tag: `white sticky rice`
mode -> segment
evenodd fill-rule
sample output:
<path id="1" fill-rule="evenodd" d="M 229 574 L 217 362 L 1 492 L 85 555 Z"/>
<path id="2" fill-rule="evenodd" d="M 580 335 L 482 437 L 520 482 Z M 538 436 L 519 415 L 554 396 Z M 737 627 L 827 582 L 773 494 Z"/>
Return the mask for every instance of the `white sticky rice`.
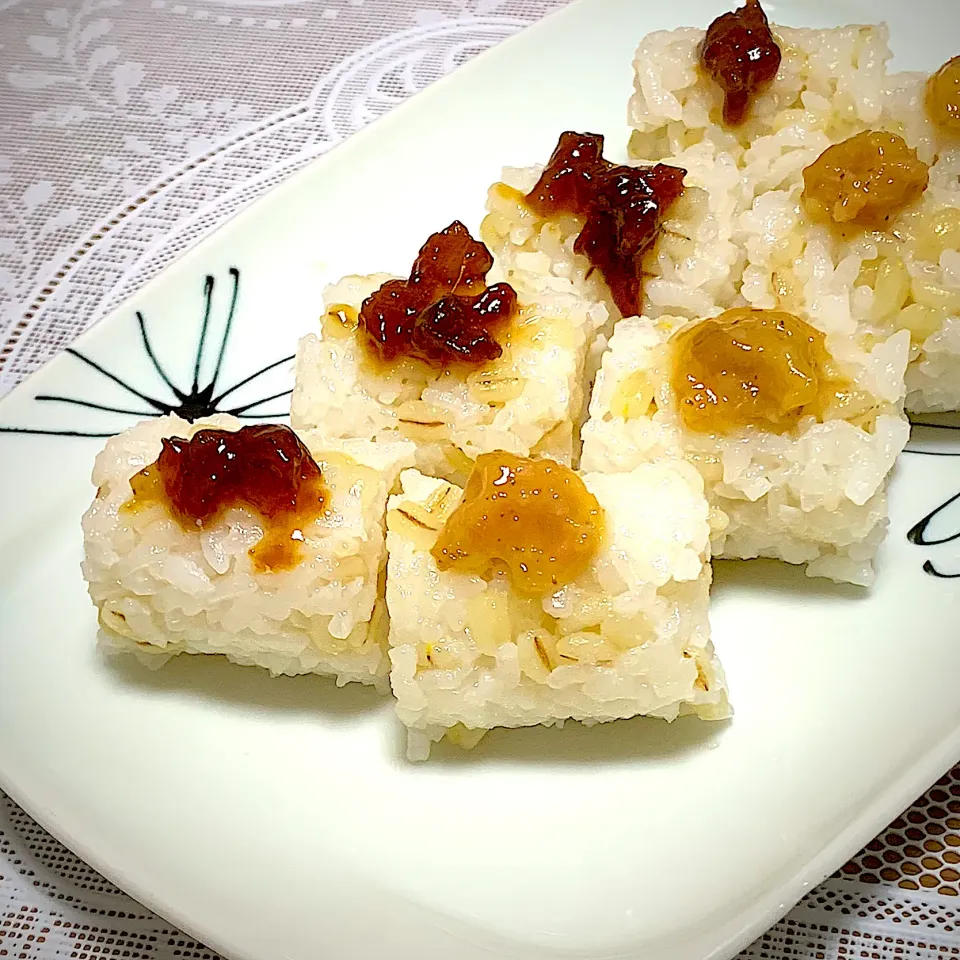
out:
<path id="1" fill-rule="evenodd" d="M 459 487 L 409 469 L 401 474 L 402 492 L 389 498 L 387 522 L 391 681 L 399 717 L 409 729 L 408 757 L 425 759 L 431 744 L 453 729 L 459 742 L 469 746 L 488 728 L 562 724 L 567 718 L 592 723 L 644 714 L 670 720 L 688 712 L 715 720 L 729 715 L 724 676 L 709 640 L 707 609 L 710 578 L 708 509 L 699 475 L 682 461 L 643 465 L 628 474 L 585 474 L 582 479 L 606 512 L 606 532 L 601 551 L 584 575 L 542 600 L 519 597 L 504 575 L 488 579 L 438 569 L 429 549 L 463 494 Z"/>
<path id="2" fill-rule="evenodd" d="M 524 197 L 534 187 L 543 170 L 542 164 L 525 168 L 503 168 L 501 179 L 489 188 L 487 198 L 487 214 L 480 226 L 480 238 L 494 256 L 496 278 L 510 283 L 518 290 L 536 292 L 542 290 L 577 298 L 589 304 L 604 304 L 607 316 L 620 316 L 599 273 L 592 270 L 587 257 L 574 253 L 573 245 L 585 221 L 580 217 L 570 215 L 548 218 L 540 217 L 525 204 Z"/>
<path id="3" fill-rule="evenodd" d="M 92 476 L 98 495 L 83 517 L 85 556 L 82 569 L 99 614 L 101 647 L 111 653 L 130 652 L 147 665 L 156 668 L 178 654 L 222 654 L 235 663 L 262 666 L 274 675 L 333 674 L 339 684 L 354 681 L 383 685 L 386 673 L 385 643 L 387 628 L 382 582 L 385 560 L 383 520 L 387 495 L 400 469 L 413 463 L 412 445 L 362 442 L 329 445 L 308 433 L 300 436 L 321 469 L 330 496 L 325 513 L 303 529 L 302 560 L 292 569 L 280 572 L 257 572 L 247 553 L 264 536 L 260 516 L 243 507 L 230 509 L 218 524 L 197 532 L 185 531 L 162 504 L 154 504 L 132 510 L 123 508 L 133 499 L 129 479 L 160 456 L 162 437 L 189 437 L 205 427 L 236 431 L 242 425 L 233 417 L 219 415 L 193 424 L 173 415 L 145 421 L 109 441 L 96 460 Z"/>
<path id="4" fill-rule="evenodd" d="M 910 432 L 901 410 L 908 340 L 904 331 L 876 344 L 869 352 L 854 350 L 845 338 L 826 338 L 836 368 L 856 381 L 857 389 L 819 422 L 810 416 L 783 435 L 748 426 L 726 436 L 690 431 L 683 426 L 670 385 L 670 335 L 687 321 L 662 319 L 633 318 L 619 322 L 593 389 L 589 419 L 583 430 L 583 470 L 630 470 L 640 463 L 682 455 L 701 472 L 713 514 L 713 556 L 748 559 L 760 556 L 807 564 L 807 574 L 867 585 L 874 579 L 872 561 L 887 527 L 886 479 Z"/>
<path id="5" fill-rule="evenodd" d="M 357 335 L 360 306 L 390 275 L 348 276 L 326 288 L 320 329 L 299 341 L 290 420 L 319 466 L 330 495 L 324 512 L 304 528 L 300 563 L 282 572 L 258 572 L 248 554 L 265 534 L 261 518 L 249 508 L 233 508 L 214 526 L 186 532 L 161 503 L 131 505 L 131 478 L 158 458 L 163 437 L 190 437 L 204 427 L 239 430 L 241 422 L 223 414 L 192 424 L 173 415 L 143 422 L 109 441 L 94 465 L 95 500 L 83 517 L 85 579 L 99 614 L 99 646 L 157 667 L 180 654 L 216 654 L 281 675 L 324 674 L 392 689 L 412 760 L 423 760 L 442 737 L 470 747 L 490 728 L 603 722 L 640 715 L 670 720 L 689 713 L 711 721 L 730 716 L 726 682 L 709 633 L 710 558 L 770 557 L 805 566 L 808 575 L 868 586 L 887 526 L 887 479 L 910 434 L 904 411 L 960 410 L 960 140 L 946 141 L 926 119 L 923 102 L 926 74 L 890 74 L 887 27 L 855 25 L 815 31 L 771 25 L 783 55 L 777 79 L 754 100 L 743 126 L 724 128 L 721 90 L 696 66 L 704 27 L 655 32 L 642 40 L 634 58 L 635 90 L 628 107 L 631 164 L 667 163 L 685 169 L 684 190 L 643 262 L 644 284 L 634 316 L 621 315 L 600 272 L 573 248 L 584 223 L 578 216 L 539 217 L 524 202 L 544 167 L 507 168 L 489 191 L 480 237 L 495 258 L 487 283 L 509 282 L 518 293 L 519 313 L 498 337 L 504 355 L 479 367 L 437 369 L 419 361 L 373 362 Z M 440 570 L 429 551 L 459 502 L 477 456 L 499 450 L 577 466 L 606 516 L 602 548 L 582 576 L 541 600 L 518 594 L 505 572 L 483 577 Z M 687 429 L 670 385 L 674 333 L 738 307 L 788 311 L 823 333 L 830 377 L 843 384 L 820 418 L 807 417 L 783 434 L 748 426 L 723 435 Z M 923 196 L 880 231 L 838 231 L 811 221 L 802 203 L 803 171 L 831 146 L 868 129 L 900 134 L 931 170 Z"/>
<path id="6" fill-rule="evenodd" d="M 864 340 L 881 339 L 900 329 L 911 332 L 906 404 L 910 410 L 949 410 L 960 405 L 960 143 L 939 140 L 923 109 L 924 74 L 887 74 L 887 27 L 855 25 L 824 30 L 796 29 L 771 25 L 783 53 L 779 74 L 767 90 L 755 99 L 744 125 L 731 132 L 719 122 L 722 97 L 718 86 L 697 68 L 698 47 L 706 31 L 694 28 L 652 33 L 640 43 L 634 60 L 635 90 L 627 111 L 633 131 L 629 150 L 636 160 L 657 160 L 689 151 L 695 145 L 732 158 L 739 172 L 741 194 L 730 231 L 733 243 L 746 254 L 741 270 L 740 301 L 759 308 L 779 308 L 795 313 L 827 333 L 857 334 Z M 843 237 L 808 220 L 801 205 L 802 173 L 826 148 L 865 130 L 883 130 L 901 135 L 931 168 L 930 185 L 919 202 L 892 221 L 885 232 L 866 231 Z"/>
<path id="7" fill-rule="evenodd" d="M 628 122 L 631 128 L 630 154 L 637 158 L 656 161 L 706 139 L 742 162 L 745 149 L 768 136 L 777 137 L 785 155 L 800 149 L 806 156 L 781 161 L 768 172 L 770 189 L 800 161 L 805 166 L 830 144 L 877 123 L 883 109 L 885 65 L 890 56 L 887 27 L 855 25 L 826 29 L 791 28 L 770 24 L 783 56 L 777 76 L 767 89 L 754 98 L 744 123 L 730 130 L 720 122 L 723 98 L 719 86 L 698 68 L 699 49 L 707 27 L 652 32 L 641 41 L 634 56 L 634 93 L 628 104 Z M 814 116 L 829 121 L 825 124 L 812 123 Z"/>
<path id="8" fill-rule="evenodd" d="M 670 208 L 658 241 L 644 258 L 643 304 L 648 316 L 667 314 L 695 317 L 719 313 L 723 305 L 735 299 L 744 258 L 731 239 L 736 216 L 743 204 L 737 167 L 732 157 L 703 142 L 663 161 L 686 170 L 683 196 Z M 614 324 L 623 317 L 599 271 L 593 268 L 586 256 L 574 252 L 574 244 L 585 223 L 581 216 L 540 217 L 527 206 L 523 197 L 533 189 L 543 170 L 543 164 L 522 168 L 504 168 L 501 179 L 488 190 L 487 214 L 480 227 L 480 237 L 495 256 L 494 276 L 533 296 L 562 295 L 597 317 L 610 318 L 596 325 L 584 369 L 586 401 Z M 577 435 L 586 417 L 586 403 L 574 422 Z M 575 444 L 574 463 L 579 453 Z"/>
<path id="9" fill-rule="evenodd" d="M 586 403 L 583 383 L 586 352 L 596 330 L 608 320 L 603 304 L 588 303 L 568 292 L 518 285 L 519 312 L 499 339 L 503 356 L 476 369 L 439 371 L 414 359 L 373 367 L 349 322 L 346 328 L 338 317 L 348 316 L 354 322 L 363 300 L 392 277 L 383 274 L 347 277 L 325 290 L 326 309 L 320 334 L 303 337 L 298 348 L 291 418 L 297 429 L 312 429 L 328 439 L 363 438 L 377 441 L 407 439 L 417 442 L 416 465 L 425 472 L 464 483 L 478 454 L 500 449 L 521 455 L 543 454 L 569 465 L 574 455 L 574 423 Z"/>
<path id="10" fill-rule="evenodd" d="M 732 157 L 706 142 L 661 159 L 664 163 L 685 169 L 684 194 L 668 212 L 659 241 L 645 258 L 644 311 L 653 317 L 665 313 L 694 317 L 715 313 L 735 296 L 742 256 L 731 241 L 735 215 L 742 207 L 739 173 Z M 586 256 L 574 252 L 574 244 L 584 224 L 583 218 L 570 215 L 547 218 L 536 215 L 522 200 L 535 185 L 543 169 L 541 164 L 525 168 L 504 168 L 501 180 L 488 190 L 487 215 L 481 226 L 481 237 L 495 255 L 499 276 L 520 288 L 541 286 L 578 296 L 590 304 L 602 302 L 614 320 L 621 317 L 598 270 L 594 270 Z"/>

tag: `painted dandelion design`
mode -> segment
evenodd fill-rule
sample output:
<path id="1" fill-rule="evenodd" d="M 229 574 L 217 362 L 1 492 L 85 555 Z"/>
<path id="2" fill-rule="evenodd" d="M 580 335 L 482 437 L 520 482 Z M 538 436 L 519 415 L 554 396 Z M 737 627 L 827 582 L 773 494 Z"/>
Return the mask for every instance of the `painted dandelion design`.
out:
<path id="1" fill-rule="evenodd" d="M 169 392 L 169 400 L 145 392 L 77 349 L 68 346 L 65 352 L 117 386 L 140 402 L 140 406 L 117 406 L 98 403 L 78 397 L 44 394 L 37 395 L 33 400 L 46 404 L 51 403 L 133 417 L 138 419 L 174 414 L 191 421 L 218 413 L 230 414 L 240 418 L 263 419 L 285 417 L 287 412 L 260 412 L 261 406 L 290 394 L 290 388 L 234 406 L 228 406 L 228 399 L 239 390 L 272 370 L 292 361 L 294 354 L 285 356 L 264 366 L 223 389 L 217 389 L 231 333 L 240 290 L 240 270 L 231 266 L 229 273 L 232 284 L 227 315 L 216 349 L 216 359 L 210 379 L 201 385 L 201 372 L 209 345 L 215 279 L 211 274 L 205 277 L 203 288 L 203 310 L 194 354 L 192 381 L 188 391 L 179 387 L 155 354 L 144 315 L 138 310 L 135 315 L 139 331 L 139 343 L 154 370 Z M 0 426 L 0 432 L 40 435 L 107 438 L 120 431 L 101 432 L 82 430 Z"/>
<path id="2" fill-rule="evenodd" d="M 936 547 L 955 542 L 960 541 L 960 490 L 934 508 L 908 531 L 907 538 L 913 544 L 925 547 Z M 904 453 L 935 457 L 953 457 L 960 458 L 960 446 L 945 450 L 932 450 L 907 447 Z M 931 576 L 944 579 L 960 579 L 960 569 L 953 571 L 946 571 L 937 566 L 928 557 L 923 564 L 923 570 Z M 916 420 L 911 420 L 913 427 L 922 427 L 936 431 L 960 431 L 960 423 L 939 423 Z M 930 526 L 949 518 L 952 512 L 954 529 L 936 533 L 930 533 Z"/>

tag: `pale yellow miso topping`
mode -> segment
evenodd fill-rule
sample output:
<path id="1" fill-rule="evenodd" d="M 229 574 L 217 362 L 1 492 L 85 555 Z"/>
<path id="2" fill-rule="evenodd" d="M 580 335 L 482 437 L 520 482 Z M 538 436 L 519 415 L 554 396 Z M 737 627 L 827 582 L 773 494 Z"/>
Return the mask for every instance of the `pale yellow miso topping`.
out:
<path id="1" fill-rule="evenodd" d="M 725 435 L 747 426 L 756 426 L 775 433 L 787 432 L 805 415 L 821 419 L 826 407 L 836 398 L 838 384 L 826 371 L 827 356 L 823 334 L 798 317 L 784 311 L 735 308 L 681 329 L 670 339 L 671 357 L 670 382 L 684 426 L 693 431 Z"/>
<path id="2" fill-rule="evenodd" d="M 944 133 L 956 135 L 960 135 L 960 55 L 949 60 L 928 79 L 925 95 L 925 108 L 930 121 Z"/>
<path id="3" fill-rule="evenodd" d="M 829 147 L 811 164 L 803 170 L 804 186 L 801 199 L 811 220 L 843 228 L 852 227 L 884 231 L 901 212 L 920 198 L 928 184 L 928 167 L 918 157 L 916 152 L 899 135 L 881 131 L 865 131 Z"/>
<path id="4" fill-rule="evenodd" d="M 468 480 L 460 504 L 446 522 L 431 551 L 440 569 L 488 577 L 500 569 L 507 571 L 514 589 L 525 596 L 544 596 L 577 578 L 588 568 L 598 552 L 603 537 L 604 519 L 600 504 L 573 470 L 550 459 L 533 459 L 499 451 L 480 455 Z"/>

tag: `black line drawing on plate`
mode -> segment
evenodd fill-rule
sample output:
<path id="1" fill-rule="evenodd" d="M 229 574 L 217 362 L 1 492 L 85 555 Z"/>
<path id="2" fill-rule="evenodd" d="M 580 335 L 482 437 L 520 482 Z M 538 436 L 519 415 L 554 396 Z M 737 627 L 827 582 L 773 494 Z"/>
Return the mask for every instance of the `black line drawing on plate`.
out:
<path id="1" fill-rule="evenodd" d="M 229 308 L 217 351 L 215 367 L 209 381 L 201 386 L 200 375 L 207 348 L 215 281 L 212 275 L 206 275 L 203 288 L 203 311 L 194 357 L 192 382 L 189 390 L 181 389 L 160 363 L 153 349 L 143 313 L 139 311 L 135 313 L 140 335 L 140 343 L 154 370 L 169 391 L 172 399 L 164 399 L 152 396 L 132 385 L 125 379 L 73 347 L 66 348 L 65 352 L 117 385 L 141 403 L 141 408 L 104 405 L 76 397 L 47 394 L 34 396 L 36 402 L 61 404 L 91 410 L 122 414 L 142 418 L 175 414 L 190 422 L 220 412 L 248 419 L 268 419 L 284 417 L 288 412 L 254 412 L 262 405 L 290 394 L 292 388 L 232 407 L 224 406 L 224 401 L 238 390 L 268 372 L 294 359 L 293 353 L 269 363 L 219 392 L 217 388 L 231 333 L 240 290 L 240 270 L 232 266 L 228 271 L 232 282 Z M 0 426 L 0 433 L 105 438 L 115 435 L 117 431 L 99 432 L 64 429 L 49 429 Z"/>
<path id="2" fill-rule="evenodd" d="M 949 508 L 960 499 L 960 490 L 937 506 L 910 528 L 907 534 L 908 541 L 919 546 L 934 547 L 960 540 L 960 527 L 954 532 L 936 537 L 927 537 L 927 531 L 930 525 L 941 513 Z M 926 450 L 907 447 L 903 453 L 925 456 L 942 457 L 960 457 L 960 446 L 955 450 Z M 939 579 L 960 579 L 960 569 L 956 572 L 945 572 L 935 566 L 932 560 L 925 559 L 922 569 L 928 574 Z M 911 419 L 911 425 L 937 430 L 960 431 L 960 424 L 952 423 L 937 423 Z"/>

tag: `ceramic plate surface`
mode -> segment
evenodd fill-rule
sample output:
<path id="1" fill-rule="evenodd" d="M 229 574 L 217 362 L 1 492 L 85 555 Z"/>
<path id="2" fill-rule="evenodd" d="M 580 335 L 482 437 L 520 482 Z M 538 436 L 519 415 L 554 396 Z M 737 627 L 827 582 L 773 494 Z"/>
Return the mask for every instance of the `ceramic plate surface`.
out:
<path id="1" fill-rule="evenodd" d="M 65 434 L 108 434 L 163 408 L 239 410 L 249 415 L 282 413 L 295 339 L 317 326 L 322 285 L 344 273 L 407 269 L 424 236 L 458 216 L 477 227 L 486 191 L 502 165 L 543 161 L 563 128 L 603 131 L 613 152 L 625 144 L 633 46 L 648 30 L 710 22 L 717 3 L 583 0 L 467 66 L 297 175 L 219 231 L 0 404 L 0 424 L 51 432 L 0 435 L 0 785 L 59 838 L 139 899 L 229 956 L 260 960 L 379 957 L 407 960 L 562 957 L 698 960 L 731 956 L 880 829 L 960 756 L 960 446 L 949 430 L 916 431 L 891 488 L 892 523 L 873 592 L 834 586 L 775 563 L 718 564 L 711 621 L 737 713 L 727 725 L 636 720 L 596 727 L 492 733 L 472 755 L 439 750 L 428 764 L 408 765 L 390 703 L 361 688 L 344 689 L 313 677 L 273 680 L 258 670 L 184 656 L 154 674 L 127 660 L 105 661 L 94 650 L 96 619 L 79 572 L 81 514 L 91 499 L 90 468 L 102 441 Z M 888 19 L 898 67 L 931 69 L 958 51 L 956 0 L 770 3 L 773 19 L 806 27 Z M 78 399 L 116 412 L 41 397 Z M 929 517 L 914 542 L 906 534 Z"/>

